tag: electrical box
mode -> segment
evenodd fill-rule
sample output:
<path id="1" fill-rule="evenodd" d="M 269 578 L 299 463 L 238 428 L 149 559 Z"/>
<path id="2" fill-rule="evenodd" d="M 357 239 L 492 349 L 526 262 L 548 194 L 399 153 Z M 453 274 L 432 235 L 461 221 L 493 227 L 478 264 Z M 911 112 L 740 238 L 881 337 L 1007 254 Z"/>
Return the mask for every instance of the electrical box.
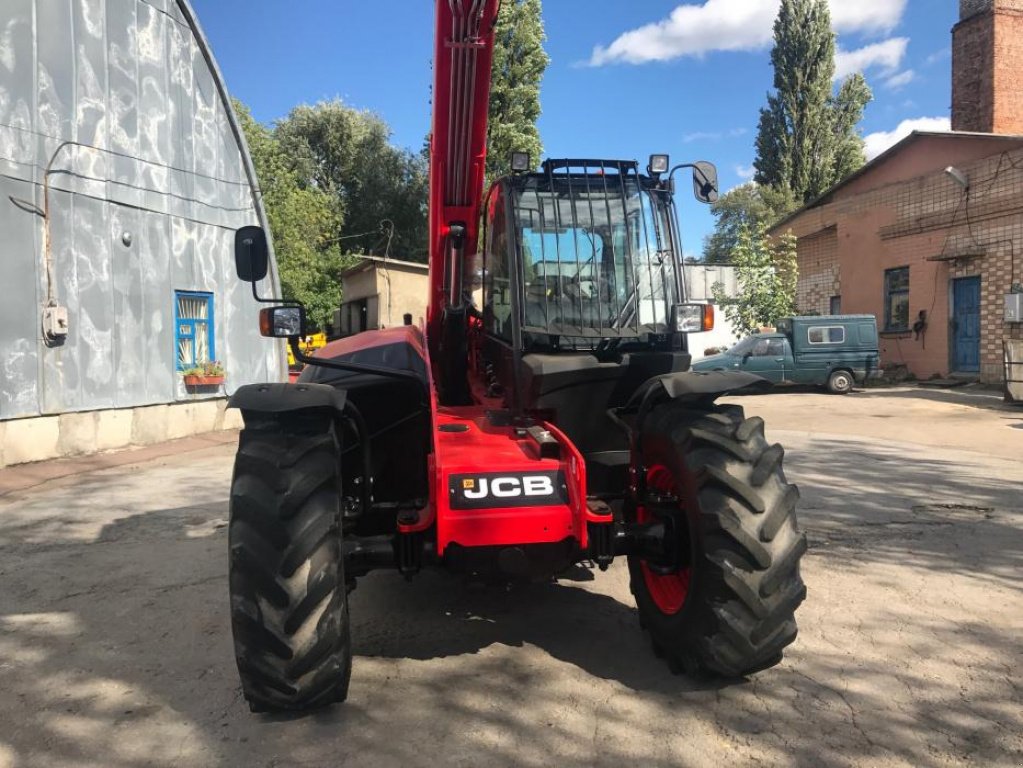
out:
<path id="1" fill-rule="evenodd" d="M 61 342 L 68 336 L 68 311 L 66 307 L 60 306 L 49 306 L 44 307 L 43 318 L 43 331 L 44 335 L 49 342 Z"/>
<path id="2" fill-rule="evenodd" d="M 1023 323 L 1023 293 L 1014 293 L 1005 295 L 1005 322 L 1012 323 Z"/>

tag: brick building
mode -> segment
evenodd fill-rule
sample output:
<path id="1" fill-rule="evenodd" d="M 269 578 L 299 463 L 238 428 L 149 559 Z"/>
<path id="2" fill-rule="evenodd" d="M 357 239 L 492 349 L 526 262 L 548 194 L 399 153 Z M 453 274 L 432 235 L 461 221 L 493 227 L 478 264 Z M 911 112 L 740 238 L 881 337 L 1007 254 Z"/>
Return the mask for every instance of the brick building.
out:
<path id="1" fill-rule="evenodd" d="M 1006 294 L 1023 291 L 1023 69 L 1023 0 L 960 0 L 961 19 L 953 31 L 953 132 L 914 132 L 832 190 L 774 227 L 773 235 L 791 230 L 797 237 L 800 274 L 797 303 L 800 313 L 865 313 L 877 315 L 882 336 L 882 360 L 886 365 L 905 364 L 916 376 L 966 374 L 994 383 L 1004 379 L 1003 340 L 1023 338 L 1023 325 L 1005 322 Z"/>

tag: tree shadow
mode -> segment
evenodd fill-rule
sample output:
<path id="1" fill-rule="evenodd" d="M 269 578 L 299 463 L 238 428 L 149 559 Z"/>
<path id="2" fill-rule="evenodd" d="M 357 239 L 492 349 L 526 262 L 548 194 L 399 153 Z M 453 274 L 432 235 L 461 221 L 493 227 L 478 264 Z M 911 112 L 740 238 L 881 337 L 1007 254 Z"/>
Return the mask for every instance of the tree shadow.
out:
<path id="1" fill-rule="evenodd" d="M 622 563 L 603 574 L 575 570 L 571 581 L 501 590 L 472 588 L 445 573 L 426 572 L 410 584 L 387 572 L 365 578 L 351 597 L 356 664 L 349 703 L 297 718 L 251 716 L 241 700 L 228 622 L 226 529 L 228 468 L 166 468 L 49 490 L 0 509 L 0 763 L 25 768 L 48 766 L 375 766 L 615 766 L 635 762 L 659 768 L 713 765 L 845 766 L 896 762 L 925 767 L 961 763 L 1019 765 L 1023 756 L 1018 616 L 1023 612 L 1018 579 L 1021 547 L 1017 477 L 989 478 L 985 465 L 935 460 L 911 461 L 897 448 L 814 441 L 790 456 L 789 473 L 804 489 L 802 520 L 814 544 L 803 565 L 811 596 L 798 615 L 802 633 L 782 665 L 746 681 L 703 682 L 670 675 L 639 630 Z M 142 487 L 153 501 L 137 502 Z"/>
<path id="2" fill-rule="evenodd" d="M 937 389 L 914 386 L 878 389 L 869 388 L 856 391 L 853 396 L 869 399 L 878 399 L 915 400 L 959 405 L 988 410 L 1009 411 L 1021 412 L 1019 407 L 1005 401 L 1002 392 L 987 388 L 968 386 L 964 388 L 948 389 Z"/>
<path id="3" fill-rule="evenodd" d="M 925 458 L 927 451 L 909 446 L 887 446 L 863 441 L 811 438 L 801 450 L 788 452 L 786 470 L 802 487 L 801 520 L 809 532 L 811 546 L 828 548 L 832 557 L 879 563 L 896 561 L 915 567 L 1008 579 L 1017 577 L 1023 564 L 1023 498 L 1020 493 L 1023 471 L 1011 462 L 965 453 L 954 459 Z"/>

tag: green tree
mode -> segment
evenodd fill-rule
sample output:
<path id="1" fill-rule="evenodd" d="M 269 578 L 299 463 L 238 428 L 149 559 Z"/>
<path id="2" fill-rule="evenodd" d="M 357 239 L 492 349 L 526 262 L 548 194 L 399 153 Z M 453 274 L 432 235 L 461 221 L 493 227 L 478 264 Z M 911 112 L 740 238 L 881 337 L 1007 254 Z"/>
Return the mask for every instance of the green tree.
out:
<path id="1" fill-rule="evenodd" d="M 845 80 L 832 102 L 833 132 L 835 142 L 834 173 L 833 183 L 838 183 L 862 167 L 865 161 L 864 141 L 857 128 L 866 107 L 873 100 L 873 94 L 863 75 L 857 72 Z"/>
<path id="2" fill-rule="evenodd" d="M 746 336 L 765 326 L 773 326 L 781 319 L 794 314 L 798 269 L 796 255 L 796 239 L 790 232 L 772 242 L 762 224 L 757 226 L 743 225 L 739 229 L 733 256 L 738 286 L 738 296 L 734 298 L 725 295 L 721 283 L 713 287 L 715 301 L 723 307 L 726 317 L 733 325 L 738 337 Z"/>
<path id="3" fill-rule="evenodd" d="M 856 128 L 872 95 L 861 74 L 846 79 L 836 96 L 833 87 L 835 68 L 835 42 L 827 0 L 783 0 L 774 27 L 775 44 L 772 53 L 775 94 L 769 94 L 767 106 L 761 110 L 756 146 L 755 180 L 765 186 L 790 189 L 798 200 L 808 203 L 864 164 L 863 145 Z"/>
<path id="4" fill-rule="evenodd" d="M 303 183 L 329 193 L 344 215 L 339 241 L 346 252 L 387 255 L 409 260 L 425 261 L 427 254 L 428 169 L 425 155 L 392 146 L 390 128 L 380 117 L 370 112 L 349 107 L 337 99 L 315 105 L 298 107 L 276 125 L 274 133 Z"/>
<path id="5" fill-rule="evenodd" d="M 487 178 L 492 180 L 508 172 L 509 159 L 513 151 L 528 151 L 534 163 L 542 159 L 543 147 L 537 125 L 541 113 L 540 84 L 550 60 L 543 47 L 546 38 L 543 25 L 541 0 L 504 0 L 497 23 L 489 108 Z"/>
<path id="6" fill-rule="evenodd" d="M 303 180 L 272 130 L 254 120 L 248 108 L 236 100 L 234 104 L 252 156 L 275 250 L 284 298 L 300 301 L 307 306 L 308 316 L 315 328 L 322 328 L 331 321 L 333 312 L 339 305 L 341 296 L 340 272 L 350 261 L 342 256 L 337 239 L 342 229 L 343 218 L 338 200 L 325 190 Z"/>
<path id="7" fill-rule="evenodd" d="M 786 188 L 778 189 L 762 186 L 754 182 L 749 182 L 733 189 L 719 198 L 710 209 L 716 220 L 714 233 L 706 239 L 703 257 L 705 263 L 730 263 L 739 238 L 739 234 L 743 227 L 755 229 L 759 225 L 769 227 L 796 209 L 797 203 Z"/>

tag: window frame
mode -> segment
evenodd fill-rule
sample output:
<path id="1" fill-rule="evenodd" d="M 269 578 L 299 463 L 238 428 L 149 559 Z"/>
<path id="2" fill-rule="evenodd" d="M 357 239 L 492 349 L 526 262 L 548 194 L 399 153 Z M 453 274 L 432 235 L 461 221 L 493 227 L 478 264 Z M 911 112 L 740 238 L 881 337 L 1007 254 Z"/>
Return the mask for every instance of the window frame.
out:
<path id="1" fill-rule="evenodd" d="M 909 317 L 910 313 L 908 309 L 910 290 L 910 266 L 905 266 L 885 270 L 884 275 L 884 332 L 906 332 L 910 331 Z M 902 325 L 892 325 L 893 296 L 906 296 L 907 311 L 906 316 L 906 323 Z M 896 274 L 905 272 L 905 289 L 892 289 L 892 279 Z"/>
<path id="2" fill-rule="evenodd" d="M 217 360 L 215 342 L 215 308 L 214 293 L 190 290 L 180 290 L 174 289 L 174 298 L 175 344 L 174 351 L 177 372 L 198 366 L 205 362 L 212 362 Z M 196 299 L 205 301 L 207 308 L 207 319 L 196 319 L 182 318 L 180 314 L 180 299 Z M 208 361 L 196 361 L 196 348 L 197 328 L 204 325 L 207 337 Z M 185 361 L 181 359 L 181 339 L 192 339 L 192 361 Z M 182 326 L 187 326 L 192 330 L 187 334 L 182 333 Z"/>
<path id="3" fill-rule="evenodd" d="M 845 326 L 839 325 L 822 325 L 818 326 L 812 326 L 808 328 L 807 335 L 808 344 L 812 346 L 819 346 L 840 345 L 846 343 L 847 335 Z M 827 340 L 818 341 L 814 341 L 812 337 L 814 331 L 827 331 Z M 831 340 L 831 332 L 835 330 L 841 330 L 841 339 L 837 341 Z"/>

